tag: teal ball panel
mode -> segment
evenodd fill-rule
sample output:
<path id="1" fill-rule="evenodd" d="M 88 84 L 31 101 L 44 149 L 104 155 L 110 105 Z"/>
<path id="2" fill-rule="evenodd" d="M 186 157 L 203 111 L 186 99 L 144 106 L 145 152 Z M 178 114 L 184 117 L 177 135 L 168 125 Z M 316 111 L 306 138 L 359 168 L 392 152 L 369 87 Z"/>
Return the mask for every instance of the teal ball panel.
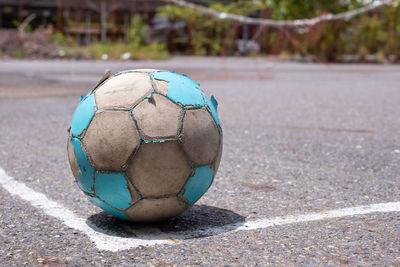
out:
<path id="1" fill-rule="evenodd" d="M 89 125 L 95 113 L 96 107 L 95 99 L 93 95 L 89 95 L 81 101 L 78 106 L 73 116 L 71 123 L 71 130 L 72 136 L 76 137 L 80 136 Z"/>
<path id="2" fill-rule="evenodd" d="M 206 103 L 207 109 L 209 109 L 216 124 L 219 126 L 221 125 L 220 122 L 217 111 L 218 104 L 213 95 L 210 100 L 207 95 L 204 94 L 204 99 Z"/>
<path id="3" fill-rule="evenodd" d="M 179 196 L 186 201 L 188 205 L 193 205 L 208 189 L 211 185 L 213 181 L 214 174 L 214 170 L 208 165 L 198 167 L 194 168 L 195 173 L 188 180 L 184 186 L 182 192 Z"/>
<path id="4" fill-rule="evenodd" d="M 90 164 L 87 156 L 85 152 L 82 147 L 81 142 L 78 138 L 72 137 L 71 140 L 75 153 L 76 157 L 76 160 L 79 167 L 78 178 L 78 185 L 81 189 L 83 191 L 88 194 L 93 194 L 94 176 L 95 170 Z"/>
<path id="5" fill-rule="evenodd" d="M 167 97 L 174 101 L 175 103 L 179 103 L 185 106 L 200 107 L 206 106 L 204 100 L 202 96 L 202 92 L 199 88 L 199 84 L 195 82 L 190 78 L 184 75 L 178 74 L 174 72 L 166 71 L 159 71 L 157 72 L 153 72 L 151 73 L 155 79 L 162 80 L 168 82 L 167 91 Z"/>
<path id="6" fill-rule="evenodd" d="M 123 211 L 120 211 L 109 205 L 98 198 L 96 197 L 89 197 L 91 202 L 95 205 L 99 207 L 108 213 L 116 217 L 121 219 L 128 220 L 128 218 L 124 213 Z"/>
<path id="7" fill-rule="evenodd" d="M 113 172 L 111 173 L 97 173 L 95 181 L 95 192 L 98 197 L 106 203 L 118 209 L 124 209 L 129 208 L 131 203 L 132 199 L 128 186 L 127 180 L 125 178 L 125 172 Z"/>

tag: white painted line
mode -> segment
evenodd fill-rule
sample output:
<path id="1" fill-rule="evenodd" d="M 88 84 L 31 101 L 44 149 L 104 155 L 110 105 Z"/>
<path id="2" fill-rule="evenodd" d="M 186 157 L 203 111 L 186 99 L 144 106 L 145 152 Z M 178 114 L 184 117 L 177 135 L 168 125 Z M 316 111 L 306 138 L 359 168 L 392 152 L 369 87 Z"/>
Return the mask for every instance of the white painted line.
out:
<path id="1" fill-rule="evenodd" d="M 59 204 L 47 198 L 44 194 L 34 191 L 21 182 L 17 181 L 6 174 L 4 170 L 0 168 L 0 183 L 8 192 L 21 198 L 50 216 L 61 220 L 64 224 L 85 234 L 94 242 L 98 249 L 103 250 L 107 250 L 115 252 L 140 246 L 150 246 L 164 244 L 175 244 L 182 240 L 207 236 L 211 236 L 229 232 L 246 231 L 266 228 L 276 226 L 306 222 L 368 214 L 373 213 L 400 212 L 400 202 L 381 203 L 333 210 L 322 212 L 271 218 L 267 218 L 241 223 L 230 224 L 219 227 L 211 227 L 207 229 L 199 229 L 184 231 L 177 233 L 165 233 L 157 228 L 152 227 L 137 229 L 128 229 L 136 235 L 135 237 L 120 237 L 111 232 L 107 232 L 93 225 L 88 225 L 86 219 L 78 217 L 71 211 Z"/>
<path id="2" fill-rule="evenodd" d="M 28 202 L 33 206 L 43 211 L 48 215 L 56 218 L 62 221 L 67 226 L 82 232 L 88 236 L 96 245 L 99 250 L 106 250 L 115 251 L 132 248 L 140 246 L 145 246 L 168 243 L 174 243 L 169 240 L 168 236 L 157 229 L 148 229 L 151 230 L 157 230 L 149 236 L 156 237 L 153 239 L 146 237 L 146 232 L 144 231 L 138 234 L 137 238 L 126 238 L 108 235 L 102 230 L 93 225 L 89 227 L 85 219 L 77 216 L 65 207 L 49 199 L 43 194 L 35 191 L 25 185 L 24 183 L 17 181 L 11 177 L 7 176 L 4 170 L 0 168 L 0 184 L 10 193 L 18 196 L 22 199 Z"/>

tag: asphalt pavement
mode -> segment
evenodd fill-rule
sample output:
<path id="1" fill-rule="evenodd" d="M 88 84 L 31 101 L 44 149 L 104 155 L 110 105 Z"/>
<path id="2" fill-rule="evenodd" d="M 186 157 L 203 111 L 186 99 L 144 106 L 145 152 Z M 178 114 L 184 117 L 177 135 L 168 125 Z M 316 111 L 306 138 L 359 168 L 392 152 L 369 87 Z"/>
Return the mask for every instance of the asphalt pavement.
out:
<path id="1" fill-rule="evenodd" d="M 146 239 L 146 229 L 159 232 L 159 238 L 166 241 L 147 246 L 143 245 L 108 250 L 100 247 L 86 232 L 70 226 L 55 216 L 15 193 L 10 192 L 9 187 L 0 185 L 0 266 L 144 266 L 196 265 L 211 266 L 291 266 L 295 265 L 318 266 L 359 265 L 400 266 L 400 211 L 356 213 L 300 222 L 295 220 L 279 225 L 274 218 L 310 214 L 323 214 L 328 211 L 381 203 L 400 203 L 400 65 L 352 65 L 279 62 L 264 58 L 211 58 L 179 57 L 166 61 L 120 62 L 86 61 L 42 61 L 0 60 L 0 166 L 8 176 L 63 207 L 90 226 L 91 231 L 102 233 L 103 239 L 134 240 Z M 67 130 L 80 96 L 85 94 L 99 81 L 106 68 L 114 72 L 137 68 L 167 69 L 188 75 L 201 84 L 201 88 L 217 99 L 224 137 L 224 150 L 219 171 L 212 187 L 194 207 L 174 219 L 150 225 L 128 223 L 111 217 L 90 203 L 76 185 L 68 164 L 66 148 Z M 238 227 L 267 219 L 274 221 L 270 226 L 238 231 Z M 179 239 L 180 233 L 185 233 L 184 238 Z M 149 239 L 158 238 L 149 233 Z"/>

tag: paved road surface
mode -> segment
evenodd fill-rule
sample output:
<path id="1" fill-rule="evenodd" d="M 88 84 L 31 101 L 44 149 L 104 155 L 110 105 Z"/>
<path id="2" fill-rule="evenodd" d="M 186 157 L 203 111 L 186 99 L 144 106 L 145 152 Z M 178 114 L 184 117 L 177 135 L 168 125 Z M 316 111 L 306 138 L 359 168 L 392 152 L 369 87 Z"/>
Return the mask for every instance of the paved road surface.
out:
<path id="1" fill-rule="evenodd" d="M 219 266 L 244 265 L 249 266 L 284 265 L 400 265 L 400 107 L 400 66 L 354 65 L 323 65 L 273 62 L 263 59 L 177 58 L 166 62 L 28 61 L 0 61 L 0 169 L 1 184 L 0 189 L 0 266 L 13 266 L 51 264 L 58 266 L 206 265 Z M 116 71 L 135 68 L 164 68 L 187 74 L 200 82 L 203 89 L 217 98 L 224 131 L 224 152 L 219 172 L 213 186 L 195 207 L 175 219 L 152 225 L 134 225 L 114 219 L 92 205 L 75 185 L 67 162 L 66 147 L 67 129 L 80 95 L 84 94 L 97 82 L 106 68 Z M 391 203 L 393 210 L 371 209 L 370 204 Z M 124 249 L 119 243 L 138 241 L 139 246 L 131 245 Z M 153 246 L 139 245 L 153 239 L 158 239 Z M 276 217 L 290 218 L 282 226 Z M 288 217 L 302 214 L 307 217 Z"/>

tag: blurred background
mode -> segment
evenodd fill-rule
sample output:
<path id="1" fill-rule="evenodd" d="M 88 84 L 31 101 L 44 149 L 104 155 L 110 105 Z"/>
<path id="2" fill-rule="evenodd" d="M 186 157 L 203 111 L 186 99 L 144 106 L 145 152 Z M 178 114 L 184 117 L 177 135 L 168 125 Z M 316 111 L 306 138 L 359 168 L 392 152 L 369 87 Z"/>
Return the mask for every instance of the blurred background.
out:
<path id="1" fill-rule="evenodd" d="M 134 0 L 0 0 L 0 57 L 29 58 L 115 59 L 166 59 L 176 55 L 215 56 L 249 56 L 266 55 L 283 60 L 290 60 L 324 62 L 360 62 L 389 63 L 398 62 L 400 58 L 400 1 L 341 0 L 337 1 L 320 0 L 282 1 L 260 0 L 190 0 L 184 1 Z M 313 23 L 290 26 L 283 26 L 258 23 L 250 23 L 226 17 L 225 13 L 235 14 L 257 19 L 288 20 L 315 18 Z M 343 17 L 332 20 L 319 20 L 329 14 L 339 14 L 344 13 Z M 364 8 L 360 14 L 348 14 L 348 11 Z M 195 6 L 189 6 L 192 2 Z"/>
<path id="2" fill-rule="evenodd" d="M 0 198 L 0 266 L 184 266 L 188 265 L 217 266 L 400 266 L 400 107 L 400 16 L 400 0 L 163 0 L 0 0 Z M 140 247 L 117 252 L 99 251 L 80 229 L 70 229 L 73 215 L 111 238 L 136 236 L 136 227 L 113 219 L 92 205 L 76 185 L 68 163 L 66 146 L 71 119 L 81 98 L 96 85 L 107 68 L 113 72 L 142 68 L 170 70 L 187 75 L 197 82 L 208 96 L 214 95 L 218 102 L 218 112 L 224 131 L 224 149 L 220 167 L 213 186 L 192 210 L 153 229 L 175 245 Z M 65 211 L 52 207 L 49 215 L 65 213 L 69 220 L 65 223 L 44 214 L 34 195 L 23 199 L 33 199 L 33 206 L 9 194 L 30 189 L 5 190 L 1 185 L 9 182 L 7 175 L 64 207 Z M 282 225 L 288 216 L 303 214 L 299 218 L 326 218 L 344 211 L 347 217 Z M 265 222 L 272 227 L 237 232 L 230 230 L 244 222 Z M 376 204 L 395 207 L 396 212 L 362 212 Z M 191 233 L 187 240 L 173 240 L 168 233 Z M 208 236 L 209 229 L 229 229 L 214 236 Z M 144 235 L 150 243 L 153 238 L 145 227 Z"/>

